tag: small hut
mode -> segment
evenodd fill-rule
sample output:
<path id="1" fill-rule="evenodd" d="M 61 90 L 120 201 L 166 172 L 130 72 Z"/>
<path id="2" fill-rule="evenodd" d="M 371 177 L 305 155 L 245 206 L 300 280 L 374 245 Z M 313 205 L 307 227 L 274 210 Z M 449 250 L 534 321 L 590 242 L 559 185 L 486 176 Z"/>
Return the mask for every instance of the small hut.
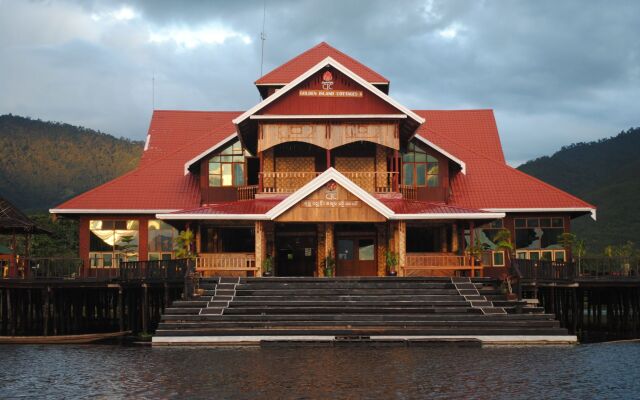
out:
<path id="1" fill-rule="evenodd" d="M 48 234 L 50 232 L 40 227 L 32 220 L 10 202 L 4 198 L 0 197 L 0 235 L 8 235 L 11 237 L 10 254 L 3 257 L 5 265 L 2 270 L 2 277 L 18 277 L 19 260 L 21 257 L 28 260 L 30 247 L 31 235 L 43 233 Z M 17 235 L 24 235 L 25 239 L 24 252 L 20 255 L 18 252 Z"/>

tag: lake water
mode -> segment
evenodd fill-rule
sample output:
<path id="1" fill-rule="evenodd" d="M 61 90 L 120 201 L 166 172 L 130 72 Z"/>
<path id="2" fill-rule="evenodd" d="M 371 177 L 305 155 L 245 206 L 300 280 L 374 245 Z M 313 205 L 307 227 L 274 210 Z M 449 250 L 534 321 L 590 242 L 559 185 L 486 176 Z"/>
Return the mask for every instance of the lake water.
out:
<path id="1" fill-rule="evenodd" d="M 602 343 L 575 346 L 555 347 L 432 348 L 351 346 L 343 347 L 203 348 L 159 348 L 110 345 L 62 346 L 0 346 L 0 397 L 7 398 L 172 398 L 259 399 L 413 399 L 417 398 L 538 399 L 562 398 L 579 399 L 640 399 L 640 343 Z"/>

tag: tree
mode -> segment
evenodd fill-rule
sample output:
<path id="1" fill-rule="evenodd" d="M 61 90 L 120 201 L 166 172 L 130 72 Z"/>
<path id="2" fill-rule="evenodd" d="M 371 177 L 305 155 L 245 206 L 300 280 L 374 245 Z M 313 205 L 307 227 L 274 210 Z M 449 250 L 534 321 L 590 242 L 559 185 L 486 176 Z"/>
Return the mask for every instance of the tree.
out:
<path id="1" fill-rule="evenodd" d="M 195 259 L 196 255 L 193 249 L 193 245 L 195 242 L 195 238 L 194 233 L 188 229 L 180 232 L 176 239 L 176 258 L 181 259 Z"/>

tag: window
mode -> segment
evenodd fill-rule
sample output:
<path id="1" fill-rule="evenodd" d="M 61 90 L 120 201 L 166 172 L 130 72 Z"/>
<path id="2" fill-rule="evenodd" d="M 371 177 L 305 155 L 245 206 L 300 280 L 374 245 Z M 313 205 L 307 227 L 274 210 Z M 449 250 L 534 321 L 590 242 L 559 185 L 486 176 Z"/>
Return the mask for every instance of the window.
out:
<path id="1" fill-rule="evenodd" d="M 339 239 L 338 242 L 338 252 L 337 250 L 338 260 L 350 261 L 354 259 L 354 241 L 349 239 Z"/>
<path id="2" fill-rule="evenodd" d="M 358 259 L 361 261 L 370 261 L 375 260 L 375 247 L 373 239 L 359 239 L 359 247 L 358 251 L 359 251 Z"/>
<path id="3" fill-rule="evenodd" d="M 564 262 L 566 258 L 566 254 L 565 250 L 552 250 L 554 251 L 545 250 L 541 251 L 537 250 L 518 250 L 516 253 L 516 259 L 525 259 L 536 260 L 551 261 Z"/>
<path id="4" fill-rule="evenodd" d="M 137 220 L 91 220 L 89 224 L 90 230 L 90 238 L 89 255 L 92 267 L 117 267 L 120 261 L 138 261 L 138 256 L 139 224 Z"/>
<path id="5" fill-rule="evenodd" d="M 178 230 L 163 221 L 157 220 L 148 220 L 148 259 L 151 261 L 171 259 L 174 252 L 175 240 L 178 235 Z"/>
<path id="6" fill-rule="evenodd" d="M 504 251 L 496 251 L 492 252 L 492 266 L 496 267 L 499 266 L 505 266 L 505 256 Z"/>
<path id="7" fill-rule="evenodd" d="M 202 226 L 200 232 L 200 243 L 201 252 L 206 253 L 253 253 L 255 250 L 255 232 L 253 228 L 247 227 L 226 227 Z"/>
<path id="8" fill-rule="evenodd" d="M 433 156 L 428 154 L 413 143 L 409 143 L 406 154 L 405 152 L 402 157 L 403 163 L 402 169 L 403 177 L 403 184 L 411 186 L 416 186 L 439 187 L 439 164 L 438 159 Z"/>
<path id="9" fill-rule="evenodd" d="M 221 153 L 212 157 L 209 161 L 209 187 L 220 187 L 243 186 L 245 183 L 245 153 L 242 148 L 241 144 L 239 141 L 221 151 Z"/>
<path id="10" fill-rule="evenodd" d="M 559 242 L 559 237 L 564 231 L 563 218 L 516 218 L 514 222 L 516 235 L 515 242 L 517 249 L 563 249 Z M 541 254 L 542 259 L 551 259 L 548 253 Z"/>

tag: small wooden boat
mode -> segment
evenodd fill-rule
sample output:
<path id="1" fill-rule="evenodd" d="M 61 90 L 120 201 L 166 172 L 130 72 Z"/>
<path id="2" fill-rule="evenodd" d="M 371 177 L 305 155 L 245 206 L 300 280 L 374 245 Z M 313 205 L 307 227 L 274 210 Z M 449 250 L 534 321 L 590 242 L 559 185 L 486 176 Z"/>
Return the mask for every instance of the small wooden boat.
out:
<path id="1" fill-rule="evenodd" d="M 93 343 L 109 339 L 120 337 L 131 334 L 131 331 L 123 331 L 121 332 L 102 333 L 90 334 L 69 335 L 49 336 L 0 336 L 0 344 L 80 344 Z"/>

